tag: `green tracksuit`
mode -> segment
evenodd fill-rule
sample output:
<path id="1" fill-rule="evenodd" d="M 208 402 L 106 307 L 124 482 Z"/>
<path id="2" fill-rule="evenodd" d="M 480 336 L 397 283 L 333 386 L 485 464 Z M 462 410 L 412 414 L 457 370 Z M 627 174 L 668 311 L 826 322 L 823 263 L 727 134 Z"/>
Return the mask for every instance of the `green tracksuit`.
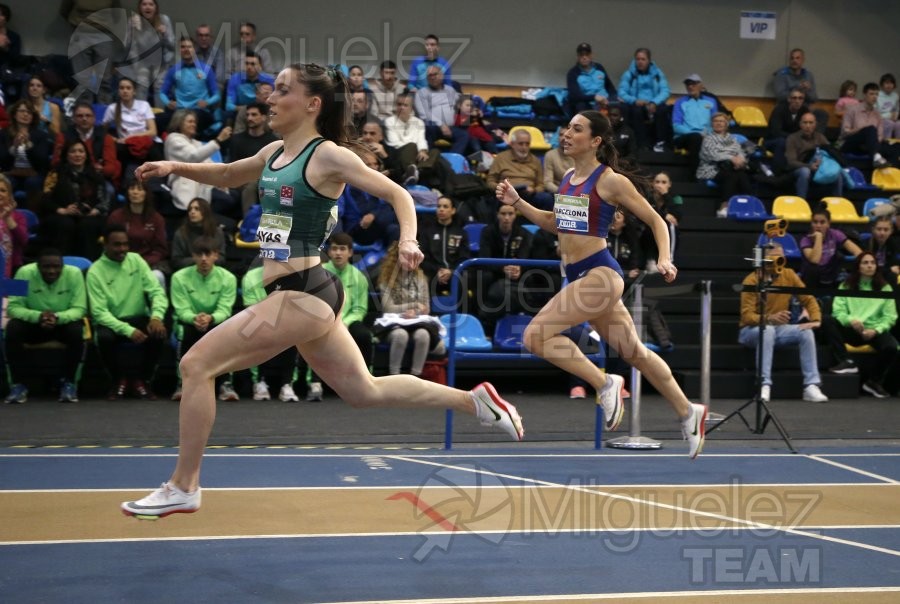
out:
<path id="1" fill-rule="evenodd" d="M 97 325 L 103 326 L 124 337 L 130 337 L 136 328 L 118 319 L 127 317 L 146 316 L 162 320 L 168 307 L 168 300 L 164 290 L 146 262 L 137 253 L 129 252 L 121 263 L 113 261 L 104 254 L 95 262 L 88 271 L 86 280 L 92 320 Z M 150 301 L 150 309 L 147 305 L 147 297 Z"/>
<path id="2" fill-rule="evenodd" d="M 87 302 L 84 277 L 81 270 L 73 266 L 64 265 L 58 280 L 52 284 L 46 283 L 42 277 L 37 263 L 30 263 L 19 268 L 14 278 L 28 281 L 28 294 L 24 296 L 10 296 L 7 310 L 9 318 L 21 320 L 28 323 L 39 323 L 42 311 L 52 311 L 57 315 L 57 324 L 66 324 L 81 320 L 87 314 Z"/>
<path id="3" fill-rule="evenodd" d="M 207 276 L 201 275 L 196 266 L 189 266 L 174 273 L 171 278 L 170 295 L 176 320 L 181 323 L 192 324 L 196 314 L 205 313 L 212 315 L 214 325 L 218 325 L 231 316 L 236 297 L 236 277 L 226 269 L 215 265 Z"/>
<path id="4" fill-rule="evenodd" d="M 359 269 L 348 263 L 340 272 L 330 261 L 323 265 L 324 269 L 337 276 L 341 282 L 345 293 L 345 300 L 342 312 L 342 322 L 348 326 L 354 323 L 363 321 L 368 311 L 369 285 L 366 277 Z"/>

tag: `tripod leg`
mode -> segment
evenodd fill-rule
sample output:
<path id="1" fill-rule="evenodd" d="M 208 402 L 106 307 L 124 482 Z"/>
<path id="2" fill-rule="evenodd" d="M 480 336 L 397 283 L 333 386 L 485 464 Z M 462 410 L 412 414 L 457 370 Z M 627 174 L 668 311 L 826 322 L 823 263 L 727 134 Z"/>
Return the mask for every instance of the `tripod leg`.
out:
<path id="1" fill-rule="evenodd" d="M 759 403 L 765 410 L 766 414 L 760 433 L 764 431 L 767 424 L 771 420 L 773 424 L 792 453 L 797 453 L 797 450 L 793 446 L 789 436 L 787 432 L 779 420 L 772 412 L 765 401 L 760 400 Z"/>

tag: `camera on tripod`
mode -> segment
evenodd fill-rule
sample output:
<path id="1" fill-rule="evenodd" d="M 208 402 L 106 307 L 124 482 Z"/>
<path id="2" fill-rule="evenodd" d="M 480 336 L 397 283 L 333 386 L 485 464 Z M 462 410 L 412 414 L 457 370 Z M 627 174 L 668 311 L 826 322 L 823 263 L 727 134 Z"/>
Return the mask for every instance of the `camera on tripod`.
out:
<path id="1" fill-rule="evenodd" d="M 768 268 L 772 275 L 776 275 L 780 274 L 786 265 L 786 260 L 784 256 L 766 257 L 766 251 L 775 247 L 771 240 L 776 237 L 783 237 L 786 232 L 788 224 L 787 220 L 780 218 L 765 221 L 763 232 L 768 242 L 764 244 L 757 244 L 753 249 L 753 257 L 745 259 L 751 262 L 753 267 L 757 269 L 761 269 Z"/>

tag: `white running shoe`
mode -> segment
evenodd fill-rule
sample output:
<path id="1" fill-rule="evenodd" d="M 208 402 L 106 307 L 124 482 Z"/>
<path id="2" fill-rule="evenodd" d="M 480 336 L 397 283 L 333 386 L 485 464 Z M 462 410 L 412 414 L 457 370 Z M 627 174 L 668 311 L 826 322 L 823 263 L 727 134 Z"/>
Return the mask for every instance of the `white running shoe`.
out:
<path id="1" fill-rule="evenodd" d="M 605 428 L 610 431 L 616 430 L 620 424 L 624 416 L 624 404 L 622 400 L 622 390 L 624 383 L 624 378 L 616 374 L 606 373 L 607 381 L 599 390 L 596 397 L 596 403 L 602 407 L 604 416 Z"/>
<path id="2" fill-rule="evenodd" d="M 311 382 L 306 396 L 306 401 L 310 402 L 323 401 L 323 388 L 321 382 Z"/>
<path id="3" fill-rule="evenodd" d="M 280 400 L 286 402 L 290 401 L 298 403 L 299 399 L 294 390 L 291 383 L 285 383 L 280 390 L 279 397 Z"/>
<path id="4" fill-rule="evenodd" d="M 828 402 L 828 398 L 821 390 L 818 384 L 809 384 L 804 387 L 803 394 L 803 400 L 809 402 L 817 402 L 821 403 Z"/>
<path id="5" fill-rule="evenodd" d="M 264 400 L 270 400 L 271 398 L 270 392 L 268 386 L 264 380 L 260 380 L 253 385 L 253 400 L 259 401 Z"/>
<path id="6" fill-rule="evenodd" d="M 124 502 L 120 506 L 125 515 L 133 516 L 139 519 L 154 519 L 163 517 L 176 513 L 193 513 L 199 509 L 201 502 L 201 491 L 199 487 L 192 493 L 186 493 L 171 483 L 166 482 L 146 497 L 136 501 Z"/>
<path id="7" fill-rule="evenodd" d="M 691 412 L 690 416 L 682 421 L 682 430 L 684 438 L 689 442 L 689 455 L 691 459 L 695 459 L 702 450 L 705 439 L 705 424 L 708 414 L 708 408 L 703 404 L 690 403 L 691 408 Z"/>
<path id="8" fill-rule="evenodd" d="M 521 419 L 514 405 L 502 399 L 490 383 L 485 382 L 480 384 L 470 391 L 475 403 L 477 417 L 482 425 L 497 427 L 505 431 L 516 441 L 521 441 L 524 436 L 524 430 Z"/>
<path id="9" fill-rule="evenodd" d="M 219 389 L 219 397 L 218 397 L 220 401 L 235 401 L 239 400 L 239 396 L 232 386 L 231 382 L 226 381 L 222 383 Z"/>

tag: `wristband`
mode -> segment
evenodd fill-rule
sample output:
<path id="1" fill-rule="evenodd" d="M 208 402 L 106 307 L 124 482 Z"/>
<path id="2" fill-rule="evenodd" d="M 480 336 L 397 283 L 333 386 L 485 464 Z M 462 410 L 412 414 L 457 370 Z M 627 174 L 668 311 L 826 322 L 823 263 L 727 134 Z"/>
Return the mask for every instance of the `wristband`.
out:
<path id="1" fill-rule="evenodd" d="M 407 239 L 403 240 L 400 240 L 398 244 L 398 245 L 403 243 L 406 242 L 410 242 L 414 243 L 418 248 L 419 246 L 419 242 L 415 239 Z"/>
<path id="2" fill-rule="evenodd" d="M 518 197 L 516 201 L 512 204 L 512 207 L 514 207 L 523 199 L 520 197 Z"/>

